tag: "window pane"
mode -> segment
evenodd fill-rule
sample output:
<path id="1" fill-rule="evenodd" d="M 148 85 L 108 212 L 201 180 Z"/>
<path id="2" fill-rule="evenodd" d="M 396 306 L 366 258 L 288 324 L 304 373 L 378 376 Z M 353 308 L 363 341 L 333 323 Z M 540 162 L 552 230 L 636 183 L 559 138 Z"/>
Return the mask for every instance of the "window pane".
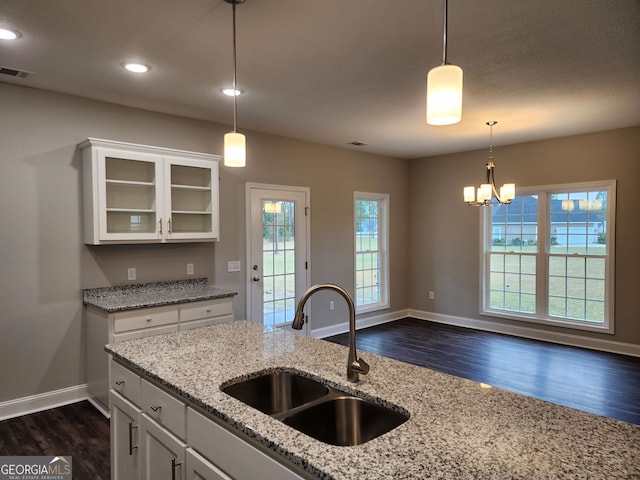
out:
<path id="1" fill-rule="evenodd" d="M 613 245 L 609 242 L 615 227 L 608 203 L 609 197 L 615 198 L 615 182 L 607 181 L 600 184 L 590 183 L 534 188 L 527 188 L 508 205 L 493 205 L 487 212 L 483 233 L 485 270 L 483 277 L 484 309 L 490 313 L 500 310 L 509 311 L 509 319 L 525 312 L 527 320 L 532 315 L 542 322 L 571 324 L 575 328 L 590 327 L 589 323 L 611 330 L 609 318 L 612 314 L 612 307 L 609 303 L 613 298 L 609 275 L 612 271 Z M 544 275 L 546 298 L 536 298 L 540 275 Z"/>
<path id="2" fill-rule="evenodd" d="M 356 306 L 376 304 L 383 301 L 382 283 L 387 281 L 383 277 L 384 255 L 387 255 L 383 251 L 386 234 L 385 211 L 386 199 L 358 198 L 356 195 L 355 204 L 355 287 L 356 293 L 355 298 Z"/>

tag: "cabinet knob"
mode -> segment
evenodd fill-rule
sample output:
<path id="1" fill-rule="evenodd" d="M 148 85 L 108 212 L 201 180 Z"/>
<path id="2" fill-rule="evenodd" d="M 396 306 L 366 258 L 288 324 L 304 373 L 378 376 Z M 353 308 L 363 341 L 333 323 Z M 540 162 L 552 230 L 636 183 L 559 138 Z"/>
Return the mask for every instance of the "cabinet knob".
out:
<path id="1" fill-rule="evenodd" d="M 154 319 L 151 318 L 148 318 L 147 317 L 146 322 L 150 322 Z"/>
<path id="2" fill-rule="evenodd" d="M 124 385 L 125 381 L 123 380 L 117 380 L 119 381 L 115 381 L 115 384 L 118 386 Z"/>
<path id="3" fill-rule="evenodd" d="M 155 412 L 157 412 L 163 407 L 159 406 L 152 406 L 154 405 L 150 406 L 151 410 Z"/>

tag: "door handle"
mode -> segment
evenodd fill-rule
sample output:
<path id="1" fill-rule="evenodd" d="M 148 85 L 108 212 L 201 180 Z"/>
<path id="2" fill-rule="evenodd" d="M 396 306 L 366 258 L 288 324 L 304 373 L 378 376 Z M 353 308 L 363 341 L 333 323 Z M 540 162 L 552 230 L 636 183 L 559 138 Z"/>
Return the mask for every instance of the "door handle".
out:
<path id="1" fill-rule="evenodd" d="M 256 276 L 253 276 L 252 279 L 254 282 L 259 282 L 261 280 L 260 277 Z"/>

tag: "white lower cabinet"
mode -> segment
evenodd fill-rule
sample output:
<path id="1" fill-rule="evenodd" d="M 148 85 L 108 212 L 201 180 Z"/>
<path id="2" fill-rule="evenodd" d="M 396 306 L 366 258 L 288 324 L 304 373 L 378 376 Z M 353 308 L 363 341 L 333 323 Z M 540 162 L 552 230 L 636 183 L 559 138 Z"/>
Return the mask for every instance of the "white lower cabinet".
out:
<path id="1" fill-rule="evenodd" d="M 141 478 L 145 480 L 184 480 L 186 467 L 185 462 L 185 455 L 187 444 L 176 437 L 168 430 L 159 425 L 145 414 L 142 414 L 141 421 L 141 459 L 142 461 Z"/>
<path id="2" fill-rule="evenodd" d="M 248 443 L 219 424 L 192 409 L 187 410 L 187 426 L 190 446 L 212 461 L 222 470 L 235 479 L 260 479 L 301 480 L 301 477 L 277 461 Z"/>
<path id="3" fill-rule="evenodd" d="M 128 480 L 140 478 L 140 463 L 139 432 L 141 412 L 140 408 L 126 400 L 117 393 L 111 391 L 110 396 L 111 418 L 111 479 L 116 480 Z"/>
<path id="4" fill-rule="evenodd" d="M 191 448 L 188 448 L 186 452 L 186 480 L 233 480 L 218 468 Z"/>
<path id="5" fill-rule="evenodd" d="M 87 366 L 87 388 L 90 400 L 107 414 L 109 406 L 109 388 L 115 388 L 113 382 L 109 383 L 109 356 L 104 350 L 104 345 L 134 339 L 234 321 L 232 296 L 214 299 L 160 307 L 146 308 L 114 313 L 107 313 L 89 305 L 85 306 Z"/>
<path id="6" fill-rule="evenodd" d="M 118 377 L 111 379 L 111 386 L 129 386 L 120 393 L 114 389 L 110 390 L 111 430 L 112 480 L 242 480 L 259 479 L 302 480 L 310 477 L 300 475 L 259 448 L 251 444 L 216 421 L 187 406 L 187 402 L 139 376 L 114 361 L 111 371 Z"/>

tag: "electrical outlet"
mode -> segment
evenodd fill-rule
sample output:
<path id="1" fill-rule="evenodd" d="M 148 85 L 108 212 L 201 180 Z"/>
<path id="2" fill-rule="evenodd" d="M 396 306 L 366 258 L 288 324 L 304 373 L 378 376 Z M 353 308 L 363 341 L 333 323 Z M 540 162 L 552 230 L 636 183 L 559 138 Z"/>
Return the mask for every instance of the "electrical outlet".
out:
<path id="1" fill-rule="evenodd" d="M 435 298 L 435 293 L 433 291 L 429 291 L 429 298 L 430 300 L 434 300 Z"/>
<path id="2" fill-rule="evenodd" d="M 193 263 L 190 263 L 186 264 L 186 271 L 187 275 L 193 275 L 194 273 L 194 265 Z"/>
<path id="3" fill-rule="evenodd" d="M 240 261 L 228 261 L 228 272 L 237 272 L 241 271 L 241 265 Z"/>
<path id="4" fill-rule="evenodd" d="M 132 267 L 128 268 L 127 277 L 128 275 L 128 280 L 136 280 L 136 268 Z"/>

